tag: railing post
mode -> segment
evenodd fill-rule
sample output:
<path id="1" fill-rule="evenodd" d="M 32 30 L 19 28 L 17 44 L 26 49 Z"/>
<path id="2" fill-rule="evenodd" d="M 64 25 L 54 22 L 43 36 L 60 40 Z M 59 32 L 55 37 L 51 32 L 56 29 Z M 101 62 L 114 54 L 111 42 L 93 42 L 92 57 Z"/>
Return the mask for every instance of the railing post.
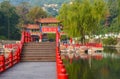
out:
<path id="1" fill-rule="evenodd" d="M 66 74 L 66 72 L 65 68 L 61 68 L 61 71 L 59 75 L 58 73 L 58 79 L 68 79 L 68 74 Z"/>
<path id="2" fill-rule="evenodd" d="M 65 67 L 61 59 L 61 57 L 59 53 L 59 51 L 60 51 L 58 47 L 56 47 L 56 66 L 57 70 L 56 68 L 57 72 L 57 78 L 60 79 L 68 79 L 68 74 L 66 72 Z"/>
<path id="3" fill-rule="evenodd" d="M 20 50 L 21 52 L 20 47 L 18 47 L 17 52 L 17 62 L 21 61 L 20 60 Z"/>
<path id="4" fill-rule="evenodd" d="M 5 71 L 5 59 L 4 55 L 0 55 L 0 59 L 1 67 L 1 72 Z"/>
<path id="5" fill-rule="evenodd" d="M 26 39 L 27 35 L 25 31 L 24 36 L 24 40 L 26 44 L 27 41 L 27 37 Z"/>
<path id="6" fill-rule="evenodd" d="M 22 40 L 24 44 L 25 42 L 25 32 L 23 32 L 22 36 L 23 34 L 23 40 Z"/>
<path id="7" fill-rule="evenodd" d="M 11 51 L 9 55 L 10 67 L 14 66 L 13 65 L 13 55 Z"/>
<path id="8" fill-rule="evenodd" d="M 27 31 L 26 33 L 27 37 L 26 35 L 27 42 L 27 44 L 29 40 L 29 36 Z"/>

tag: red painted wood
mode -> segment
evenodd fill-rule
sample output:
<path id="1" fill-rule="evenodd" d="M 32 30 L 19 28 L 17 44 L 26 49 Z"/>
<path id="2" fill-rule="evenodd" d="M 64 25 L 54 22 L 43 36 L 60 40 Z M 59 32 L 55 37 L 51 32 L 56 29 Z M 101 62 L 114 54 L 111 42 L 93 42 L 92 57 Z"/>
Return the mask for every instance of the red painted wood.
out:
<path id="1" fill-rule="evenodd" d="M 42 27 L 42 32 L 45 33 L 56 33 L 58 31 L 58 27 Z"/>

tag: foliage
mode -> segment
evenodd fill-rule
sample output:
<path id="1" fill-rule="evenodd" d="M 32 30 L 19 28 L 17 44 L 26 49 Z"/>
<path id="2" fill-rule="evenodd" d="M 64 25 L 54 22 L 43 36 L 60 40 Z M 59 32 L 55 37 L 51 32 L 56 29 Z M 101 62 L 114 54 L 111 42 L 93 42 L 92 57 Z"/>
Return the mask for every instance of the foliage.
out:
<path id="1" fill-rule="evenodd" d="M 58 13 L 58 11 L 56 11 L 57 10 L 61 7 L 62 3 L 68 2 L 72 0 L 9 0 L 11 3 L 12 4 L 16 6 L 22 3 L 29 3 L 32 7 L 37 6 L 39 6 L 44 7 L 47 12 L 52 16 L 56 16 Z M 45 7 L 44 4 L 49 4 L 47 5 L 52 4 L 57 4 L 57 6 L 56 7 Z M 4 1 L 5 0 L 0 0 L 0 2 Z M 57 9 L 55 11 L 54 9 L 55 8 Z"/>
<path id="2" fill-rule="evenodd" d="M 55 36 L 57 34 L 47 34 L 47 38 L 50 40 L 51 39 L 55 40 L 56 39 Z"/>
<path id="3" fill-rule="evenodd" d="M 17 10 L 16 11 L 19 16 L 20 16 L 19 21 L 19 25 L 20 27 L 24 25 L 24 24 L 33 23 L 35 22 L 35 19 L 38 19 L 42 17 L 46 17 L 47 15 L 48 14 L 44 11 L 43 10 L 41 7 L 37 6 L 34 7 L 32 6 L 27 2 L 23 2 L 17 6 L 16 7 Z"/>
<path id="4" fill-rule="evenodd" d="M 120 0 L 108 0 L 108 4 L 110 15 L 109 19 L 108 19 L 110 23 L 110 27 L 106 27 L 105 30 L 105 32 L 103 28 L 101 31 L 104 31 L 104 33 L 119 33 L 120 31 L 120 21 L 119 23 L 120 17 L 120 5 L 119 7 L 120 3 Z"/>
<path id="5" fill-rule="evenodd" d="M 110 20 L 112 23 L 112 20 L 118 16 L 118 0 L 108 0 L 108 5 L 110 13 Z"/>
<path id="6" fill-rule="evenodd" d="M 17 13 L 16 12 L 16 8 L 7 1 L 5 1 L 1 3 L 0 6 L 0 36 L 2 36 L 1 40 L 2 39 L 6 38 L 11 39 L 19 39 L 20 35 L 19 36 L 19 31 L 17 27 L 17 25 L 19 22 L 19 17 Z M 14 35 L 15 38 L 13 38 Z"/>
<path id="7" fill-rule="evenodd" d="M 120 33 L 120 21 L 119 23 L 120 19 L 120 0 L 108 0 L 107 3 L 109 11 L 109 13 L 107 13 L 106 17 L 106 21 L 107 19 L 110 24 L 110 26 L 108 27 L 104 26 L 104 23 L 105 21 L 102 22 L 101 26 L 100 26 L 98 31 L 97 32 L 96 31 L 97 35 L 102 34 L 115 33 Z"/>
<path id="8" fill-rule="evenodd" d="M 32 7 L 27 15 L 27 19 L 28 18 L 30 22 L 34 22 L 36 18 L 37 19 L 42 18 L 47 16 L 47 13 L 44 11 L 43 10 L 41 7 L 35 6 L 37 7 Z"/>
<path id="9" fill-rule="evenodd" d="M 0 36 L 0 39 L 4 40 L 8 39 L 4 36 Z"/>
<path id="10" fill-rule="evenodd" d="M 106 45 L 116 45 L 117 43 L 117 39 L 110 37 L 109 37 L 105 39 L 102 39 L 103 44 Z"/>
<path id="11" fill-rule="evenodd" d="M 104 52 L 107 53 L 118 53 L 116 49 L 117 48 L 109 47 L 104 47 Z"/>
<path id="12" fill-rule="evenodd" d="M 106 10 L 105 2 L 102 0 L 92 0 L 92 2 L 89 0 L 73 0 L 75 1 L 71 4 L 64 4 L 61 9 L 60 9 L 58 18 L 63 22 L 64 27 L 64 31 L 67 32 L 68 35 L 72 37 L 76 37 L 80 36 L 81 38 L 81 42 L 84 43 L 85 43 L 85 35 L 90 35 L 95 33 L 98 29 L 100 22 L 103 18 L 105 16 Z"/>
<path id="13" fill-rule="evenodd" d="M 61 35 L 60 39 L 63 40 L 67 39 L 67 36 L 65 35 Z"/>
<path id="14" fill-rule="evenodd" d="M 25 2 L 24 2 L 20 3 L 20 4 L 16 6 L 16 11 L 20 18 L 19 19 L 19 24 L 20 28 L 23 24 L 27 24 L 28 22 L 28 20 L 26 16 L 28 14 L 30 7 L 31 7 L 29 3 Z"/>

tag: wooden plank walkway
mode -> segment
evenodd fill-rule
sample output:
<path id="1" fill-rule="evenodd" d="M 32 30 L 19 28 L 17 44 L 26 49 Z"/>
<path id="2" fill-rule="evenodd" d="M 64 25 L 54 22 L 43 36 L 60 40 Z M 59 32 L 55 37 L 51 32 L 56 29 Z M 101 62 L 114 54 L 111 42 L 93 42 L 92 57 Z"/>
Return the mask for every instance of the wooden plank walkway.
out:
<path id="1" fill-rule="evenodd" d="M 56 64 L 55 62 L 21 62 L 17 64 L 11 68 L 2 73 L 0 73 L 0 79 L 57 79 L 56 74 L 56 66 L 55 68 Z"/>

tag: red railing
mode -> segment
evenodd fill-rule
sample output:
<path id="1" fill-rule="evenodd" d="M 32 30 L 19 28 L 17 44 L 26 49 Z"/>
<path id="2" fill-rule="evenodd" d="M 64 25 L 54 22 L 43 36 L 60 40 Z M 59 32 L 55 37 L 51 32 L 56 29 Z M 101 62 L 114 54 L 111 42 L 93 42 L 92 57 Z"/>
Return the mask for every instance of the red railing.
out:
<path id="1" fill-rule="evenodd" d="M 5 43 L 4 48 L 10 48 L 10 49 L 18 47 L 19 44 L 6 44 Z"/>
<path id="2" fill-rule="evenodd" d="M 60 55 L 60 52 L 59 47 L 56 47 L 56 65 L 57 75 L 57 79 L 68 79 L 68 74 L 66 72 L 65 65 L 64 65 Z"/>
<path id="3" fill-rule="evenodd" d="M 88 43 L 84 45 L 86 46 L 97 47 L 98 48 L 102 47 L 102 44 L 100 43 Z"/>
<path id="4" fill-rule="evenodd" d="M 73 45 L 69 44 L 63 44 L 63 47 L 64 45 L 67 49 L 68 46 L 78 47 L 82 46 L 91 47 L 101 48 L 102 46 L 102 44 L 100 43 L 87 43 L 83 45 L 81 44 L 71 44 Z"/>
<path id="5" fill-rule="evenodd" d="M 6 48 L 11 49 L 15 49 L 14 53 L 12 50 L 9 54 L 8 57 L 3 56 L 5 55 L 0 55 L 0 72 L 2 72 L 11 67 L 15 64 L 19 62 L 20 60 L 20 56 L 22 49 L 24 43 L 31 42 L 32 40 L 30 33 L 26 32 L 22 32 L 20 43 L 16 44 L 7 44 L 3 46 Z"/>
<path id="6" fill-rule="evenodd" d="M 57 79 L 68 79 L 68 74 L 66 72 L 65 65 L 64 65 L 62 60 L 60 54 L 59 41 L 60 37 L 58 32 L 56 32 L 56 67 L 57 75 Z"/>
<path id="7" fill-rule="evenodd" d="M 10 52 L 8 56 L 8 57 L 3 56 L 5 55 L 0 55 L 0 72 L 2 72 L 11 67 L 15 64 L 19 62 L 20 60 L 20 53 L 21 53 L 20 49 L 21 51 L 20 46 L 17 46 L 16 50 L 14 52 Z"/>
<path id="8" fill-rule="evenodd" d="M 25 32 L 24 30 L 23 34 L 24 38 L 24 42 L 27 43 L 32 41 L 32 38 L 30 33 L 29 32 Z"/>

